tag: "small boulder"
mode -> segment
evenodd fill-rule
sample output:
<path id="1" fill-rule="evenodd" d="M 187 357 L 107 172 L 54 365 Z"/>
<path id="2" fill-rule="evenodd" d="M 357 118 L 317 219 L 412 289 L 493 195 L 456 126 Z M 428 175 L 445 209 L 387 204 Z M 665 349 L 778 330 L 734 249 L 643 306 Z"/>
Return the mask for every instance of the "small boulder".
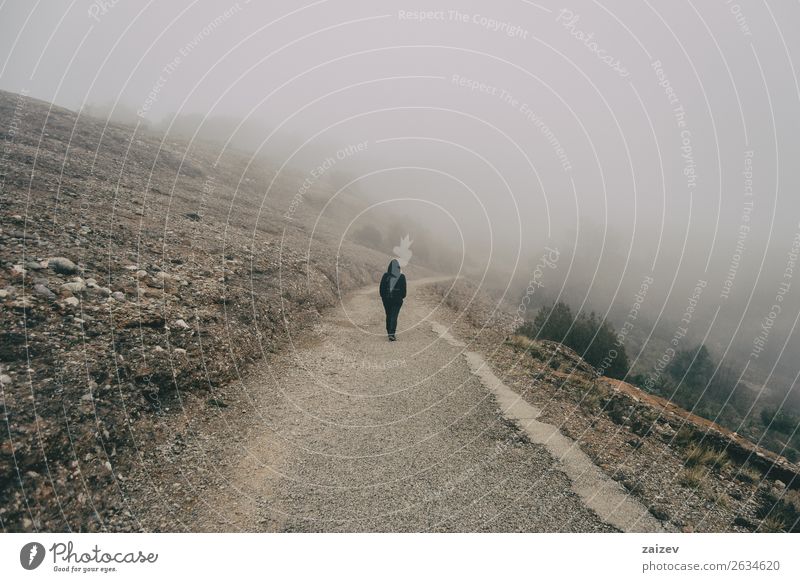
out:
<path id="1" fill-rule="evenodd" d="M 107 297 L 111 295 L 111 289 L 106 287 L 102 287 L 95 284 L 96 285 L 87 285 L 89 293 L 93 295 L 103 297 Z"/>
<path id="2" fill-rule="evenodd" d="M 73 294 L 80 294 L 87 288 L 84 282 L 80 280 L 76 280 L 64 284 L 60 287 L 62 291 L 68 291 Z"/>
<path id="3" fill-rule="evenodd" d="M 67 297 L 67 298 L 63 300 L 63 303 L 69 306 L 76 307 L 80 304 L 80 302 L 78 298 L 74 297 Z"/>
<path id="4" fill-rule="evenodd" d="M 43 297 L 47 299 L 55 299 L 56 295 L 46 286 L 42 284 L 36 284 L 34 287 L 34 294 Z"/>
<path id="5" fill-rule="evenodd" d="M 55 257 L 47 260 L 48 267 L 58 274 L 69 275 L 75 274 L 79 272 L 79 267 L 73 262 L 67 258 L 63 257 Z"/>

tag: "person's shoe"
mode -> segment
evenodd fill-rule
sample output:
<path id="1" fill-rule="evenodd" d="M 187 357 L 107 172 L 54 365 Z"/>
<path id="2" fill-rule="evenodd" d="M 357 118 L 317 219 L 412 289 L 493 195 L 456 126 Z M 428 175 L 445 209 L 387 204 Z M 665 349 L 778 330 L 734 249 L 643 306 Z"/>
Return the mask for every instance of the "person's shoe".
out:
<path id="1" fill-rule="evenodd" d="M 389 340 L 392 341 L 396 341 L 396 339 L 395 335 L 389 335 Z"/>

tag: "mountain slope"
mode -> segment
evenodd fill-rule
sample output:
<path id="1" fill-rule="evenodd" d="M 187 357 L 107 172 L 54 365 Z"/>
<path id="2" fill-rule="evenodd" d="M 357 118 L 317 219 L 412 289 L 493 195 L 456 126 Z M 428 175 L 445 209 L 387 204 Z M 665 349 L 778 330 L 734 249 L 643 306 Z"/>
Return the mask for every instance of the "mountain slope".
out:
<path id="1" fill-rule="evenodd" d="M 285 345 L 292 330 L 307 328 L 318 318 L 318 310 L 333 303 L 340 292 L 368 283 L 385 269 L 386 256 L 343 241 L 343 259 L 335 256 L 342 235 L 334 224 L 323 215 L 311 241 L 308 233 L 331 189 L 323 180 L 298 197 L 301 175 L 294 169 L 276 176 L 274 165 L 210 145 L 166 140 L 131 126 L 111 125 L 27 97 L 0 92 L 2 199 L 0 211 L 0 380 L 2 387 L 2 425 L 9 427 L 0 434 L 0 527 L 7 531 L 122 530 L 138 528 L 123 493 L 123 481 L 140 459 L 138 452 L 154 443 L 186 397 L 223 401 L 225 388 L 253 363 Z M 344 215 L 358 212 L 360 201 L 344 195 L 336 209 Z"/>
<path id="2" fill-rule="evenodd" d="M 453 289 L 440 285 L 433 291 L 454 314 L 455 327 L 474 349 L 482 351 L 497 376 L 542 412 L 541 420 L 559 428 L 566 435 L 575 440 L 597 465 L 646 505 L 655 517 L 684 531 L 795 531 L 800 528 L 800 470 L 796 465 L 714 423 L 694 415 L 667 401 L 621 381 L 598 376 L 596 370 L 570 349 L 555 342 L 535 341 L 513 334 L 512 315 L 465 280 Z"/>

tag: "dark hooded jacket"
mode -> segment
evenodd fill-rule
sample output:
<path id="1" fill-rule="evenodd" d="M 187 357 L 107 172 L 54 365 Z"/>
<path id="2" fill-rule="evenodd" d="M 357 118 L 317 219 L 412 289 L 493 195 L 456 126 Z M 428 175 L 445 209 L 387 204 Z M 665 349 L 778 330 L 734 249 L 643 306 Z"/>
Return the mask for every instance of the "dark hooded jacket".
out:
<path id="1" fill-rule="evenodd" d="M 381 298 L 386 302 L 401 302 L 406 296 L 406 280 L 405 275 L 400 272 L 399 262 L 394 258 L 390 263 L 386 271 L 383 275 L 380 283 L 379 290 Z"/>

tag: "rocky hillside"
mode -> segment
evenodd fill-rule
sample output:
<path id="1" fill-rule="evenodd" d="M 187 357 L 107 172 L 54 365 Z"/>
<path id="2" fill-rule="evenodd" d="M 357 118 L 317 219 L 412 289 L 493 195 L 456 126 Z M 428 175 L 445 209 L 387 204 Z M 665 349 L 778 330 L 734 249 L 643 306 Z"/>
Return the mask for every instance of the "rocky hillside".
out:
<path id="1" fill-rule="evenodd" d="M 292 332 L 314 323 L 319 310 L 335 301 L 339 292 L 368 283 L 385 269 L 386 256 L 346 242 L 337 266 L 335 253 L 342 235 L 324 214 L 310 241 L 311 227 L 331 190 L 322 179 L 301 197 L 296 194 L 305 176 L 295 172 L 277 174 L 273 165 L 237 152 L 221 152 L 212 145 L 171 141 L 130 126 L 113 125 L 17 95 L 0 92 L 1 195 L 0 214 L 0 423 L 0 528 L 5 531 L 86 531 L 135 529 L 123 495 L 125 479 L 141 451 L 159 444 L 159 419 L 180 414 L 182 397 L 202 397 L 210 407 L 224 406 L 225 387 L 247 370 L 249 364 L 279 349 Z M 357 212 L 360 200 L 346 197 L 335 207 L 340 216 Z"/>
<path id="2" fill-rule="evenodd" d="M 603 377 L 574 351 L 555 342 L 535 341 L 513 334 L 511 311 L 484 295 L 470 283 L 463 280 L 452 290 L 442 284 L 436 291 L 452 311 L 462 337 L 472 337 L 470 349 L 483 351 L 498 377 L 543 411 L 541 421 L 558 426 L 563 433 L 575 440 L 597 465 L 639 499 L 667 528 L 679 531 L 800 531 L 800 467 L 711 421 L 693 414 L 660 397 L 651 395 L 628 383 Z"/>

